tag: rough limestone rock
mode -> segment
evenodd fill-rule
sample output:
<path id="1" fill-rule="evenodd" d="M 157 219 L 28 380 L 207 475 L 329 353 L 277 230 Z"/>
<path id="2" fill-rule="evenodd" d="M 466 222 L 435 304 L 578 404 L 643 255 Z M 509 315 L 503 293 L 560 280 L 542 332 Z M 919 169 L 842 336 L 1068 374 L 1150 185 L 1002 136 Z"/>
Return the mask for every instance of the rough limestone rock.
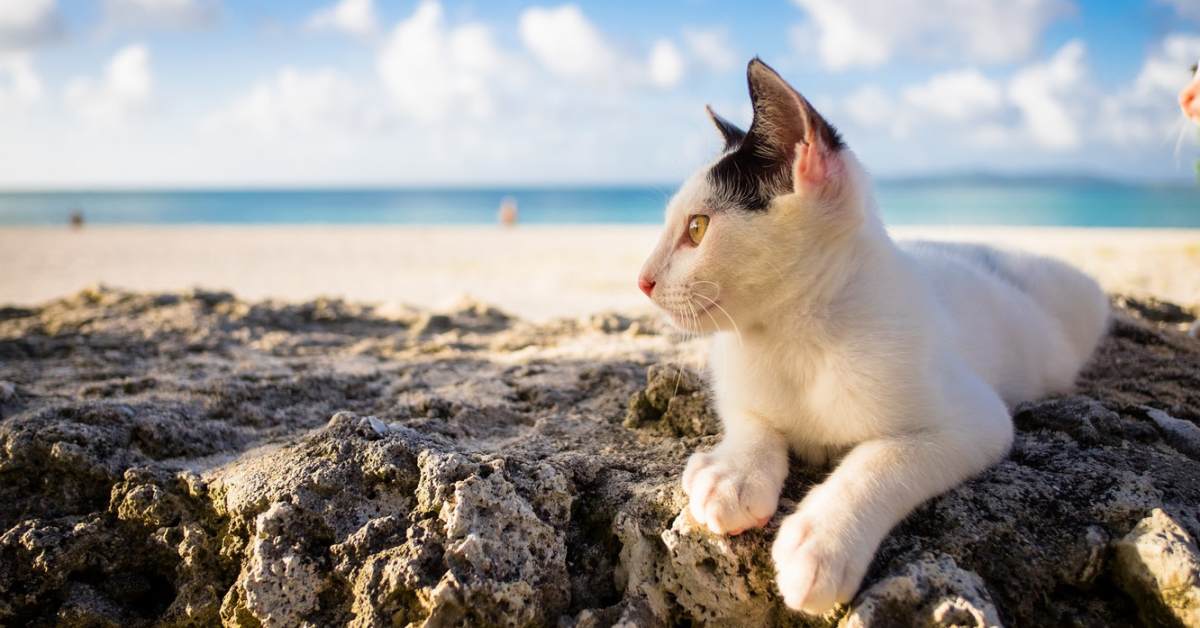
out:
<path id="1" fill-rule="evenodd" d="M 1001 626 L 1000 617 L 981 578 L 975 573 L 960 569 L 949 556 L 924 556 L 906 565 L 898 574 L 884 578 L 862 591 L 854 606 L 838 625 L 842 628 L 864 628 L 870 626 L 903 625 L 918 617 L 935 626 Z"/>
<path id="2" fill-rule="evenodd" d="M 689 453 L 715 445 L 720 429 L 698 370 L 703 345 L 677 339 L 655 319 L 612 313 L 534 325 L 471 301 L 443 312 L 377 310 L 331 299 L 299 304 L 241 302 L 228 293 L 138 294 L 98 288 L 34 308 L 0 308 L 0 625 L 69 626 L 236 625 L 240 626 L 417 625 L 581 626 L 762 625 L 1094 626 L 1152 624 L 1197 626 L 1197 539 L 1200 532 L 1200 342 L 1186 335 L 1196 313 L 1166 304 L 1117 299 L 1118 319 L 1074 395 L 1028 403 L 1015 410 L 1017 436 L 1011 455 L 995 468 L 919 508 L 886 538 L 855 601 L 821 618 L 788 612 L 775 591 L 768 549 L 781 519 L 828 470 L 793 466 L 779 512 L 766 529 L 716 538 L 689 520 L 678 478 Z"/>
<path id="3" fill-rule="evenodd" d="M 1115 572 L 1117 580 L 1136 600 L 1147 623 L 1160 623 L 1171 624 L 1173 620 L 1188 626 L 1200 625 L 1200 552 L 1193 536 L 1163 510 L 1157 508 L 1116 544 L 1116 557 Z"/>

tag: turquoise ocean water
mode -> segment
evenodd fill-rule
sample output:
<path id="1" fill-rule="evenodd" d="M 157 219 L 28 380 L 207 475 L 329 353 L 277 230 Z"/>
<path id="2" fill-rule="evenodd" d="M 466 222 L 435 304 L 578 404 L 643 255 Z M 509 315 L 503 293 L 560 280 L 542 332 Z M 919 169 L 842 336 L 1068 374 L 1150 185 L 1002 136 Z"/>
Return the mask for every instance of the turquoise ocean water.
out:
<path id="1" fill-rule="evenodd" d="M 351 188 L 344 189 L 0 192 L 0 225 L 65 224 L 72 210 L 80 210 L 89 224 L 493 224 L 498 205 L 505 196 L 517 200 L 522 224 L 658 224 L 673 185 L 620 187 L 542 187 L 417 189 Z M 885 181 L 876 187 L 886 223 L 893 224 L 962 224 L 1167 227 L 1200 227 L 1200 187 L 1190 183 L 1147 185 L 1090 180 L 990 180 L 953 179 Z"/>

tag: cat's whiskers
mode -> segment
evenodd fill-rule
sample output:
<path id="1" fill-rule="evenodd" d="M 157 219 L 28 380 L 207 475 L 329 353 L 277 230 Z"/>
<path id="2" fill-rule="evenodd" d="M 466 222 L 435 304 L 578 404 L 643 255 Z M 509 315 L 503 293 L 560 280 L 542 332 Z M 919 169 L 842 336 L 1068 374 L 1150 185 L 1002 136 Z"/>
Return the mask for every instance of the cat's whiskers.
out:
<path id="1" fill-rule="evenodd" d="M 709 312 L 714 307 L 722 312 L 733 326 L 738 343 L 740 348 L 744 346 L 742 334 L 736 322 L 723 306 L 722 306 L 714 300 L 710 299 L 704 295 L 697 293 L 693 293 L 697 296 L 710 302 L 710 306 L 704 311 Z M 714 317 L 714 325 L 717 324 Z M 709 313 L 710 318 L 713 316 Z"/>
<path id="2" fill-rule="evenodd" d="M 695 297 L 702 297 L 711 304 L 700 308 L 706 313 L 713 308 L 712 304 L 720 297 L 721 285 L 716 282 L 705 280 L 699 280 L 691 283 L 688 287 L 688 299 L 694 303 Z M 713 293 L 711 297 L 703 293 L 696 288 L 702 285 L 706 285 L 713 286 Z M 719 325 L 712 315 L 708 314 L 714 324 L 714 328 L 719 329 Z"/>
<path id="3" fill-rule="evenodd" d="M 700 294 L 695 288 L 701 284 L 714 286 L 715 292 L 711 298 L 716 299 L 720 297 L 721 285 L 716 282 L 705 280 L 698 280 L 690 284 L 688 288 L 690 294 Z"/>
<path id="4" fill-rule="evenodd" d="M 702 310 L 708 315 L 714 326 L 714 330 L 719 330 L 719 325 L 716 319 L 711 313 L 712 304 Z M 722 354 L 723 370 L 728 371 L 728 365 L 730 358 L 730 352 L 724 351 Z M 737 338 L 739 347 L 743 346 L 740 330 L 736 326 L 731 317 L 729 322 L 733 323 L 735 331 L 735 337 Z M 718 296 L 720 291 L 720 285 L 714 282 L 704 282 L 716 286 Z M 707 299 L 707 297 L 697 292 L 690 293 L 694 297 L 698 296 Z M 730 317 L 726 311 L 725 316 Z M 712 305 L 717 305 L 714 300 Z"/>
<path id="5" fill-rule="evenodd" d="M 696 314 L 693 304 L 687 299 L 680 300 L 688 309 L 690 323 L 689 327 L 694 327 L 695 330 L 699 328 L 698 316 Z M 678 393 L 678 389 L 681 382 L 683 365 L 681 361 L 677 366 L 677 380 L 672 394 L 672 398 L 676 397 Z M 694 331 L 691 328 L 685 331 L 685 343 L 698 333 L 698 331 Z"/>

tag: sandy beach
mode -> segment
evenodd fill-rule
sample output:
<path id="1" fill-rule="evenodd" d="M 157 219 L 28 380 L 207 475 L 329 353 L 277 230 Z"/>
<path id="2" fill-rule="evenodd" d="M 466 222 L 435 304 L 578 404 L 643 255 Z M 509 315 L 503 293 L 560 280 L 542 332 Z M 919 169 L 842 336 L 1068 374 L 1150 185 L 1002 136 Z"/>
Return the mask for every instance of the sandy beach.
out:
<path id="1" fill-rule="evenodd" d="M 733 537 L 713 535 L 690 518 L 679 478 L 689 454 L 715 447 L 720 429 L 701 372 L 706 342 L 683 338 L 647 307 L 633 280 L 657 228 L 377 228 L 271 227 L 0 229 L 0 625 L 535 625 L 540 626 L 799 625 L 778 594 L 770 551 L 783 519 L 827 471 L 793 464 L 778 511 L 765 527 Z M 900 236 L 980 240 L 1062 256 L 1098 276 L 1112 294 L 1153 296 L 1192 306 L 1116 297 L 1114 324 L 1073 395 L 1032 401 L 1015 408 L 1013 456 L 914 512 L 880 545 L 874 568 L 850 604 L 806 626 L 941 625 L 949 607 L 968 625 L 1136 625 L 1142 616 L 1199 626 L 1195 595 L 1164 585 L 1182 573 L 1196 582 L 1200 456 L 1200 342 L 1188 336 L 1200 292 L 1200 232 L 961 228 L 897 230 Z"/>
<path id="2" fill-rule="evenodd" d="M 0 625 L 661 626 L 665 625 L 838 626 L 944 625 L 947 612 L 962 626 L 1057 626 L 1196 625 L 1195 596 L 1169 584 L 1196 574 L 1200 461 L 1200 342 L 1179 333 L 1195 316 L 1168 305 L 1119 299 L 1113 327 L 1074 395 L 1024 403 L 1014 415 L 1017 433 L 1011 458 L 917 510 L 888 536 L 859 595 L 832 614 L 802 622 L 776 592 L 770 549 L 784 518 L 827 470 L 793 464 L 779 510 L 765 528 L 728 538 L 691 521 L 679 478 L 688 454 L 714 447 L 720 427 L 690 350 L 654 316 L 595 315 L 533 324 L 476 301 L 440 311 L 402 310 L 386 314 L 358 303 L 324 299 L 295 303 L 245 301 L 224 293 L 193 291 L 143 293 L 94 288 L 32 308 L 0 307 L 0 531 Z M 517 266 L 537 278 L 536 254 L 524 251 Z M 1139 623 L 1139 612 L 1183 620 Z M 373 259 L 421 259 L 418 251 Z M 310 260 L 290 279 L 299 286 Z M 586 259 L 604 259 L 593 242 Z M 535 232 L 512 238 L 550 241 Z M 382 242 L 419 242 L 391 234 Z"/>
<path id="3" fill-rule="evenodd" d="M 658 226 L 521 227 L 509 230 L 490 227 L 274 226 L 92 227 L 76 232 L 58 228 L 0 228 L 0 303 L 29 305 L 60 297 L 97 283 L 139 291 L 176 291 L 194 286 L 231 291 L 248 300 L 273 298 L 295 302 L 329 295 L 360 302 L 443 309 L 466 295 L 534 321 L 606 310 L 647 312 L 646 300 L 634 287 L 635 274 L 657 237 Z M 961 227 L 903 227 L 892 230 L 897 237 L 979 241 L 1061 257 L 1094 275 L 1109 292 L 1154 297 L 1189 306 L 1200 305 L 1200 230 Z"/>

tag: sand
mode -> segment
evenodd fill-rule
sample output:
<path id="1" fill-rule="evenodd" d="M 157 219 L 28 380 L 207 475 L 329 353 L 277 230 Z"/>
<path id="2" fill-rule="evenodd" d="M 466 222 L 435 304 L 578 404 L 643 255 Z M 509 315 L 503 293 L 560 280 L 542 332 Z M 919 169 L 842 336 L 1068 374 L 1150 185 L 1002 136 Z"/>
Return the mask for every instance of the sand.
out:
<path id="1" fill-rule="evenodd" d="M 296 302 L 329 295 L 355 301 L 443 308 L 467 295 L 534 321 L 608 310 L 648 312 L 646 300 L 635 288 L 635 275 L 657 237 L 657 226 L 521 227 L 509 230 L 491 227 L 292 226 L 214 226 L 94 227 L 73 233 L 64 228 L 0 228 L 0 303 L 29 305 L 70 294 L 90 284 L 100 283 L 140 291 L 177 291 L 194 286 L 231 291 L 245 299 L 277 298 Z M 1190 306 L 1200 305 L 1200 230 L 1161 230 L 970 227 L 907 227 L 894 230 L 897 236 L 981 241 L 1063 257 L 1095 275 L 1109 292 L 1155 297 Z"/>

